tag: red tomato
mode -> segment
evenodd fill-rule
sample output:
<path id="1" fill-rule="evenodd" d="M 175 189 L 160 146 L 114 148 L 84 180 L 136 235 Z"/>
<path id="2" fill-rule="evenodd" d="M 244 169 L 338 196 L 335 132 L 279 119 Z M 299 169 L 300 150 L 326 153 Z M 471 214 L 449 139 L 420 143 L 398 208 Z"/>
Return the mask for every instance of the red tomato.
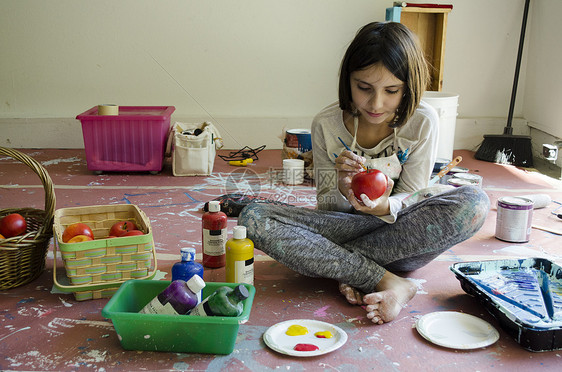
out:
<path id="1" fill-rule="evenodd" d="M 387 187 L 388 182 L 386 176 L 380 171 L 375 169 L 371 169 L 357 174 L 352 178 L 351 187 L 356 197 L 360 200 L 360 195 L 363 194 L 367 195 L 369 199 L 374 200 L 378 198 L 383 195 Z"/>
<path id="2" fill-rule="evenodd" d="M 125 234 L 127 232 L 133 230 L 137 230 L 137 229 L 136 225 L 132 222 L 128 221 L 123 221 L 113 224 L 109 232 L 109 236 L 113 236 L 118 237 Z"/>
<path id="3" fill-rule="evenodd" d="M 89 241 L 93 240 L 90 236 L 84 235 L 77 235 L 69 239 L 67 243 L 75 243 Z"/>
<path id="4" fill-rule="evenodd" d="M 131 236 L 140 235 L 144 235 L 144 233 L 142 231 L 138 230 L 131 230 L 120 236 L 121 237 Z"/>
<path id="5" fill-rule="evenodd" d="M 63 242 L 65 243 L 69 242 L 69 240 L 75 236 L 80 235 L 85 235 L 90 237 L 94 240 L 94 235 L 90 227 L 87 225 L 83 223 L 75 223 L 70 225 L 64 230 L 62 238 Z"/>
<path id="6" fill-rule="evenodd" d="M 5 216 L 0 221 L 0 234 L 7 238 L 18 236 L 24 234 L 27 228 L 27 224 L 25 219 L 21 215 L 17 213 L 13 213 Z"/>

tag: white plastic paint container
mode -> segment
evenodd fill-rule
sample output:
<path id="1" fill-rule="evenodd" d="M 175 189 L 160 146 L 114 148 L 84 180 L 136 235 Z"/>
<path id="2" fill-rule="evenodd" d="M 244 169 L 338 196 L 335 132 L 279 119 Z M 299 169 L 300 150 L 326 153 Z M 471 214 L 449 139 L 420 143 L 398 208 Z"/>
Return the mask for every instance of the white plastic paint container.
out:
<path id="1" fill-rule="evenodd" d="M 422 100 L 431 106 L 436 110 L 439 117 L 439 136 L 437 154 L 437 158 L 454 159 L 453 155 L 455 132 L 457 112 L 459 94 L 434 91 L 427 91 L 422 95 Z"/>
<path id="2" fill-rule="evenodd" d="M 304 160 L 298 159 L 283 159 L 283 180 L 285 184 L 290 185 L 298 185 L 304 183 Z"/>

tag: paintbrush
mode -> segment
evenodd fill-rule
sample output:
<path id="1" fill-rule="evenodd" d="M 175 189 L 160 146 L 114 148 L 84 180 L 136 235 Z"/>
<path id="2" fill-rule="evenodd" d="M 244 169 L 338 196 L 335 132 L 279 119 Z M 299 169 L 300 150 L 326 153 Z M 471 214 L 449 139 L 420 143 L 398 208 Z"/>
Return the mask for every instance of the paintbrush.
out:
<path id="1" fill-rule="evenodd" d="M 338 138 L 339 140 L 348 151 L 352 152 L 352 151 L 339 136 Z M 369 170 L 362 164 L 361 163 L 362 168 L 366 171 Z"/>
<path id="2" fill-rule="evenodd" d="M 440 172 L 430 180 L 427 187 L 429 187 L 433 185 L 448 172 L 462 161 L 462 156 L 458 156 L 445 166 L 446 167 L 441 168 Z M 402 200 L 405 201 L 414 196 L 418 194 L 422 190 L 419 190 L 415 192 L 406 197 L 406 198 Z"/>

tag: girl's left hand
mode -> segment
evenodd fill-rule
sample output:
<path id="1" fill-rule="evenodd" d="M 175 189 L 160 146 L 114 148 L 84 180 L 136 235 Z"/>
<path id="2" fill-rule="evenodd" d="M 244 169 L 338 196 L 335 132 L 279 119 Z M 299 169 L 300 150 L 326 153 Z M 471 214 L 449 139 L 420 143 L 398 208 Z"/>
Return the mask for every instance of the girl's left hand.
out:
<path id="1" fill-rule="evenodd" d="M 347 198 L 354 209 L 360 212 L 376 216 L 388 215 L 390 212 L 390 204 L 388 199 L 392 191 L 394 184 L 393 180 L 391 178 L 387 178 L 387 187 L 384 194 L 380 197 L 375 200 L 369 199 L 367 195 L 361 193 L 361 202 L 356 198 L 352 190 L 349 190 Z"/>

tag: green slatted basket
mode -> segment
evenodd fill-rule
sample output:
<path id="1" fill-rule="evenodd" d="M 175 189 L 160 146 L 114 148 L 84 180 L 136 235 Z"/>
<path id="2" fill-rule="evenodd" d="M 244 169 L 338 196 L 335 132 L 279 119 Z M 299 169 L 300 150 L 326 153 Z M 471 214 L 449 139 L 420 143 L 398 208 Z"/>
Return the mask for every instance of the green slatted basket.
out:
<path id="1" fill-rule="evenodd" d="M 149 220 L 145 213 L 135 205 L 129 204 L 118 204 L 67 208 L 56 210 L 54 217 L 54 234 L 55 238 L 53 279 L 56 287 L 63 292 L 73 292 L 77 301 L 111 297 L 124 282 L 131 279 L 152 279 L 157 271 L 157 263 L 154 242 Z M 85 223 L 91 228 L 94 234 L 94 240 L 76 243 L 62 243 L 62 235 L 66 227 L 77 222 Z M 113 238 L 108 238 L 110 229 L 113 224 L 120 221 L 130 221 L 135 223 L 139 230 L 144 231 L 144 235 Z M 57 250 L 60 251 L 66 272 L 66 278 L 57 276 L 56 264 Z"/>

